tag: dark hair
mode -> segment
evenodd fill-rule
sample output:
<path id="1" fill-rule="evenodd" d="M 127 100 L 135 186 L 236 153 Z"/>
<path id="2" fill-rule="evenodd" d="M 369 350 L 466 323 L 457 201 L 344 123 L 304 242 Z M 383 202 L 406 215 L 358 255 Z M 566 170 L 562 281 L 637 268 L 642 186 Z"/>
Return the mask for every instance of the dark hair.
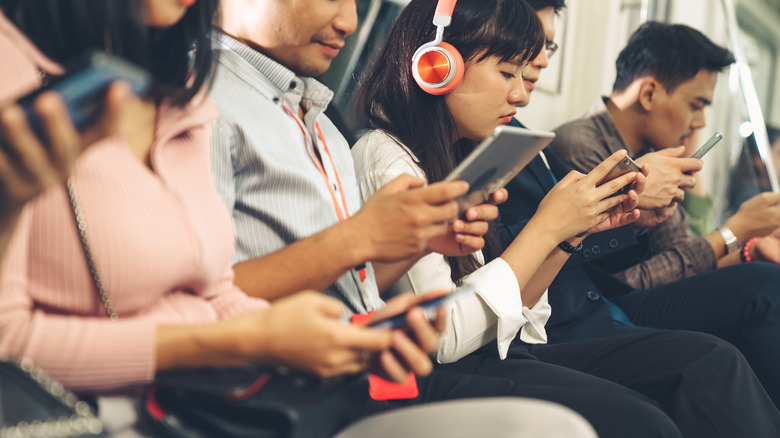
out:
<path id="1" fill-rule="evenodd" d="M 703 69 L 713 72 L 719 72 L 734 62 L 734 57 L 728 49 L 718 46 L 699 31 L 685 25 L 648 22 L 638 28 L 630 38 L 626 46 L 620 53 L 616 62 L 617 73 L 613 91 L 623 91 L 638 78 L 651 75 L 662 84 L 668 92 L 672 92 L 681 84 L 693 78 Z"/>
<path id="2" fill-rule="evenodd" d="M 182 19 L 171 28 L 153 28 L 145 25 L 145 8 L 143 0 L 0 0 L 0 9 L 41 51 L 54 61 L 63 64 L 89 50 L 98 49 L 119 56 L 148 70 L 153 78 L 152 97 L 158 102 L 165 100 L 175 105 L 185 105 L 212 77 L 214 65 L 211 36 L 218 0 L 199 0 L 189 8 Z"/>
<path id="3" fill-rule="evenodd" d="M 430 95 L 421 90 L 414 81 L 411 70 L 413 54 L 419 46 L 434 39 L 435 27 L 431 22 L 437 0 L 412 0 L 395 21 L 373 65 L 358 87 L 355 98 L 357 114 L 370 128 L 380 129 L 392 134 L 412 151 L 429 182 L 442 180 L 474 147 L 473 141 L 450 137 L 457 130 L 443 96 Z M 445 29 L 444 40 L 455 47 L 463 56 L 464 62 L 481 61 L 493 55 L 508 62 L 520 56 L 526 61 L 534 58 L 541 50 L 545 40 L 541 25 L 534 11 L 522 0 L 459 0 L 455 7 L 451 25 Z M 464 276 L 477 269 L 479 265 L 473 256 L 448 258 L 452 271 L 452 279 L 457 282 Z M 486 234 L 485 259 L 498 255 L 498 240 L 494 231 Z"/>
<path id="4" fill-rule="evenodd" d="M 553 7 L 554 11 L 556 14 L 566 7 L 565 0 L 525 0 L 534 10 L 539 11 L 548 7 Z"/>

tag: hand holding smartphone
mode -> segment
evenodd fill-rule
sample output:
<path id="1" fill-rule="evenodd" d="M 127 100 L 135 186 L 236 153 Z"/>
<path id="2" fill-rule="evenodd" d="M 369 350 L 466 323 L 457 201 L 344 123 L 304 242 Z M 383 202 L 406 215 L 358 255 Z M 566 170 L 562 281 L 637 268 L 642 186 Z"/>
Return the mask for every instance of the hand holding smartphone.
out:
<path id="1" fill-rule="evenodd" d="M 596 184 L 597 187 L 612 180 L 631 172 L 643 173 L 641 167 L 634 162 L 630 157 L 626 156 L 606 175 Z M 616 194 L 627 191 L 626 190 L 625 186 L 624 189 L 614 194 Z"/>
<path id="2" fill-rule="evenodd" d="M 19 100 L 19 104 L 25 112 L 29 125 L 40 139 L 46 139 L 43 127 L 33 109 L 33 104 L 39 95 L 48 91 L 54 91 L 60 94 L 77 130 L 82 131 L 98 120 L 103 112 L 105 93 L 112 82 L 123 81 L 128 84 L 132 93 L 138 95 L 147 91 L 151 82 L 149 74 L 143 70 L 120 58 L 98 51 L 90 51 L 67 65 L 65 74 L 55 78 L 49 83 Z"/>
<path id="3" fill-rule="evenodd" d="M 470 286 L 466 285 L 458 288 L 454 291 L 450 293 L 419 304 L 413 307 L 417 307 L 421 308 L 428 319 L 434 318 L 439 308 L 447 304 L 475 293 L 475 289 Z M 408 310 L 391 317 L 370 322 L 366 326 L 378 329 L 395 329 L 405 327 L 408 314 Z"/>

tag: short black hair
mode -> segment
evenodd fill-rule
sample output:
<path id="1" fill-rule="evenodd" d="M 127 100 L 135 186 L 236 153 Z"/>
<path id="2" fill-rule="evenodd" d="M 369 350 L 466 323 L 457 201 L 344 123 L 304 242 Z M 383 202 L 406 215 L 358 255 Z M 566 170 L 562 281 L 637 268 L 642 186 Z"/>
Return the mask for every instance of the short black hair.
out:
<path id="1" fill-rule="evenodd" d="M 97 49 L 119 56 L 146 69 L 151 73 L 153 80 L 151 95 L 157 102 L 164 101 L 176 105 L 185 105 L 213 76 L 214 61 L 211 36 L 219 0 L 200 0 L 190 7 L 180 21 L 168 28 L 153 28 L 146 25 L 144 0 L 0 0 L 0 9 L 46 56 L 63 65 L 87 51 Z"/>
<path id="2" fill-rule="evenodd" d="M 701 32 L 685 25 L 648 22 L 639 27 L 630 38 L 626 46 L 619 55 L 616 62 L 617 73 L 613 91 L 623 91 L 633 82 L 640 77 L 651 76 L 658 80 L 670 93 L 682 83 L 694 78 L 702 69 L 714 72 L 720 72 L 735 61 L 729 50 L 715 44 Z"/>
<path id="3" fill-rule="evenodd" d="M 566 7 L 565 0 L 525 0 L 534 10 L 539 11 L 548 7 L 553 7 L 556 14 Z"/>

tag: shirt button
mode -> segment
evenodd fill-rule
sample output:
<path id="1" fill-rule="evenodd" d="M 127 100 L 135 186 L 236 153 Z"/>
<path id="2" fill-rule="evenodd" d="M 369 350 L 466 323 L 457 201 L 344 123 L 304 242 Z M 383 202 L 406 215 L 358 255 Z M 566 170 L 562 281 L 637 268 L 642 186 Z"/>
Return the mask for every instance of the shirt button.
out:
<path id="1" fill-rule="evenodd" d="M 582 256 L 587 259 L 587 258 L 591 258 L 592 254 L 591 250 L 587 249 L 585 249 L 584 251 L 583 249 Z"/>
<path id="2" fill-rule="evenodd" d="M 592 301 L 596 301 L 600 299 L 600 297 L 598 293 L 594 291 L 588 291 L 587 294 L 586 293 L 588 299 Z"/>
<path id="3" fill-rule="evenodd" d="M 595 256 L 599 254 L 600 254 L 601 250 L 599 246 L 597 245 L 595 245 L 591 250 L 593 255 Z"/>
<path id="4" fill-rule="evenodd" d="M 290 89 L 295 89 L 297 85 L 295 81 L 292 81 L 290 84 Z"/>
<path id="5" fill-rule="evenodd" d="M 608 243 L 609 247 L 613 249 L 618 247 L 619 242 L 616 240 L 618 239 L 611 239 Z"/>
<path id="6" fill-rule="evenodd" d="M 272 99 L 274 103 L 278 104 L 280 101 L 281 100 L 277 97 L 275 97 Z"/>

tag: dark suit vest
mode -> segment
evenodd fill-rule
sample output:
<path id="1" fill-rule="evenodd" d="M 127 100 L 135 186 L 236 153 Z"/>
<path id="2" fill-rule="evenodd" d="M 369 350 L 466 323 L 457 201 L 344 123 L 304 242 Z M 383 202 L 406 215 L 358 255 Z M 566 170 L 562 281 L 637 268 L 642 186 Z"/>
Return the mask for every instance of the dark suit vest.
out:
<path id="1" fill-rule="evenodd" d="M 548 299 L 552 308 L 552 315 L 546 326 L 549 343 L 555 343 L 587 338 L 616 335 L 616 330 L 609 309 L 603 298 L 631 291 L 629 286 L 617 280 L 601 266 L 592 263 L 597 260 L 603 261 L 616 257 L 616 253 L 637 244 L 637 238 L 630 226 L 626 226 L 592 235 L 585 239 L 583 250 L 571 256 L 549 287 Z M 549 170 L 539 155 L 505 187 L 509 193 L 508 201 L 499 206 L 499 218 L 495 224 L 503 246 L 507 247 L 533 215 L 544 197 L 555 184 L 550 171 L 559 181 L 570 171 L 554 152 L 546 150 L 545 155 L 550 166 Z M 516 126 L 523 126 L 518 123 L 511 123 Z"/>

